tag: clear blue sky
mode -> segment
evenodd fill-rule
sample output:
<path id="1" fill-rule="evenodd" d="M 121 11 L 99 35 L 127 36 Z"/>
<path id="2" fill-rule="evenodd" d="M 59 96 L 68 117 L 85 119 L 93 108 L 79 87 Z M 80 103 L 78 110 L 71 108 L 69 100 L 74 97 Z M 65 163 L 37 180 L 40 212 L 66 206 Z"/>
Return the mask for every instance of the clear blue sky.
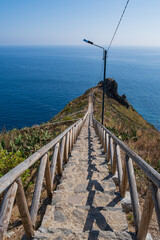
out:
<path id="1" fill-rule="evenodd" d="M 83 45 L 82 39 L 84 38 L 92 40 L 99 44 L 108 45 L 127 0 L 0 0 L 0 45 Z M 139 46 L 160 46 L 160 0 L 130 0 L 128 7 L 113 45 L 122 45 L 126 46 L 130 45 Z"/>

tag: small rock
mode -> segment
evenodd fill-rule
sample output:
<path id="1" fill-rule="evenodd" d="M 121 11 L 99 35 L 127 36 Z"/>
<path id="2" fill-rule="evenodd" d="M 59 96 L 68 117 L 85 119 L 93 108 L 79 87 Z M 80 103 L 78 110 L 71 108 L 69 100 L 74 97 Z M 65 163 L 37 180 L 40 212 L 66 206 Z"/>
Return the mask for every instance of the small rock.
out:
<path id="1" fill-rule="evenodd" d="M 134 235 L 128 232 L 124 232 L 126 231 L 122 232 L 116 232 L 116 239 L 119 240 L 123 240 L 121 239 L 126 240 L 130 240 L 134 239 L 133 236 Z"/>
<path id="2" fill-rule="evenodd" d="M 59 229 L 61 232 L 62 233 L 66 236 L 70 236 L 68 235 L 72 234 L 72 230 L 71 229 L 61 228 Z"/>
<path id="3" fill-rule="evenodd" d="M 149 232 L 146 237 L 146 240 L 152 240 L 152 236 Z"/>
<path id="4" fill-rule="evenodd" d="M 118 172 L 116 172 L 114 176 L 112 178 L 115 184 L 118 185 L 119 185 L 118 174 Z"/>
<path id="5" fill-rule="evenodd" d="M 13 234 L 14 236 L 14 232 L 13 231 L 9 231 L 8 233 L 7 231 L 7 238 L 10 238 L 8 239 L 12 238 Z"/>
<path id="6" fill-rule="evenodd" d="M 53 239 L 55 240 L 62 240 L 64 239 L 60 236 L 59 236 L 55 238 Z"/>
<path id="7" fill-rule="evenodd" d="M 43 233 L 47 233 L 48 231 L 48 229 L 44 227 L 41 226 L 39 229 L 40 232 Z"/>
<path id="8" fill-rule="evenodd" d="M 42 236 L 44 235 L 40 236 L 36 236 L 35 234 L 34 239 L 35 240 L 46 240 L 44 239 L 48 240 L 48 237 Z M 26 238 L 25 240 L 27 240 Z"/>
<path id="9" fill-rule="evenodd" d="M 112 189 L 113 187 L 114 191 L 116 191 L 116 187 L 114 182 L 110 182 L 109 184 L 110 190 Z"/>
<path id="10" fill-rule="evenodd" d="M 82 196 L 72 195 L 68 197 L 66 201 L 66 203 L 73 204 L 77 204 L 75 205 L 80 204 L 81 204 L 81 203 L 83 199 L 83 197 Z"/>
<path id="11" fill-rule="evenodd" d="M 65 222 L 66 220 L 66 218 L 64 214 L 60 211 L 55 211 L 54 216 L 54 220 L 60 222 Z"/>
<path id="12" fill-rule="evenodd" d="M 132 205 L 131 201 L 130 192 L 126 192 L 126 196 L 121 200 L 122 207 L 125 212 L 129 212 L 132 211 Z"/>
<path id="13" fill-rule="evenodd" d="M 57 189 L 59 190 L 63 190 L 65 188 L 65 184 L 63 183 L 62 183 L 58 185 Z"/>
<path id="14" fill-rule="evenodd" d="M 59 202 L 61 201 L 62 197 L 63 196 L 59 195 L 54 194 L 52 200 L 52 205 L 54 205 Z"/>
<path id="15" fill-rule="evenodd" d="M 77 193 L 84 193 L 88 191 L 86 189 L 88 184 L 84 183 L 86 184 L 80 184 L 75 187 L 74 192 Z"/>
<path id="16" fill-rule="evenodd" d="M 73 214 L 77 219 L 79 223 L 80 221 L 83 225 L 83 223 L 85 220 L 84 214 L 78 210 L 76 209 L 74 211 L 73 209 Z"/>
<path id="17" fill-rule="evenodd" d="M 101 237 L 107 239 L 116 239 L 116 236 L 114 232 L 110 231 L 106 230 L 108 231 L 100 231 L 99 233 L 99 237 Z M 94 232 L 93 231 L 93 233 L 94 233 Z M 93 236 L 94 236 L 94 235 L 93 234 Z"/>

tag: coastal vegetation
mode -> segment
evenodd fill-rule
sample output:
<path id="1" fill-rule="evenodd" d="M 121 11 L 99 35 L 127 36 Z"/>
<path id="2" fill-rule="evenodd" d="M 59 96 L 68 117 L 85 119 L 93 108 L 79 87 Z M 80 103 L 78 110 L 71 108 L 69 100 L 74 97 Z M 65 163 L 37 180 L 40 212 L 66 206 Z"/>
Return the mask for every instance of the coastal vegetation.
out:
<path id="1" fill-rule="evenodd" d="M 88 97 L 90 93 L 93 93 L 94 105 L 94 115 L 97 120 L 101 122 L 102 91 L 99 85 L 88 90 L 81 96 L 68 103 L 65 108 L 49 121 L 40 125 L 36 125 L 32 127 L 26 127 L 22 129 L 14 129 L 7 132 L 4 128 L 0 135 L 0 177 L 1 177 L 17 165 L 53 139 L 81 117 L 83 117 L 88 107 Z M 160 173 L 160 162 L 159 158 L 160 140 L 160 132 L 154 128 L 154 126 L 144 120 L 142 116 L 140 116 L 132 106 L 127 107 L 118 102 L 114 97 L 105 96 L 105 106 L 104 125 L 114 134 L 123 141 L 141 157 Z M 36 176 L 35 165 L 23 174 L 22 179 L 28 199 L 30 199 L 33 192 Z M 142 171 L 136 166 L 134 166 L 138 191 L 140 195 L 140 201 L 144 202 L 148 180 Z M 129 212 L 128 217 L 131 228 L 133 223 L 133 217 Z M 14 216 L 11 220 L 10 230 L 14 227 Z M 15 209 L 14 215 L 17 217 L 17 210 Z M 46 197 L 44 194 L 44 200 Z"/>
<path id="2" fill-rule="evenodd" d="M 65 108 L 49 121 L 40 125 L 36 125 L 32 127 L 26 127 L 22 129 L 14 129 L 7 132 L 4 128 L 0 135 L 0 177 L 39 149 L 53 139 L 62 132 L 69 126 L 84 115 L 87 109 L 88 103 L 88 97 L 91 92 L 93 92 L 94 100 L 94 115 L 97 120 L 101 121 L 102 92 L 102 91 L 98 86 L 97 86 L 88 90 L 81 96 L 68 103 Z M 155 127 L 142 118 L 131 105 L 129 108 L 127 108 L 114 99 L 106 96 L 105 99 L 105 108 L 104 123 L 107 128 L 120 139 L 123 141 L 153 167 L 160 173 L 160 162 L 159 158 L 160 140 L 160 132 L 154 128 Z"/>

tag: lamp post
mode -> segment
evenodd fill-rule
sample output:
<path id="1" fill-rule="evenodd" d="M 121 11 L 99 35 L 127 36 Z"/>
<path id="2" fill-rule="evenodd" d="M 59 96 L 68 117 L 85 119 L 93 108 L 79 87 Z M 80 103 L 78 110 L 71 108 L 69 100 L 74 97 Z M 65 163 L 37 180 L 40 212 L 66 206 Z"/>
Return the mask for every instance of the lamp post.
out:
<path id="1" fill-rule="evenodd" d="M 103 49 L 103 53 L 104 67 L 104 72 L 103 81 L 104 79 L 103 84 L 103 92 L 102 107 L 102 124 L 103 126 L 104 112 L 104 102 L 105 94 L 106 80 L 106 64 L 107 50 L 106 50 L 102 47 L 98 45 L 97 45 L 92 42 L 88 40 L 84 39 L 83 41 L 87 43 L 100 48 Z"/>

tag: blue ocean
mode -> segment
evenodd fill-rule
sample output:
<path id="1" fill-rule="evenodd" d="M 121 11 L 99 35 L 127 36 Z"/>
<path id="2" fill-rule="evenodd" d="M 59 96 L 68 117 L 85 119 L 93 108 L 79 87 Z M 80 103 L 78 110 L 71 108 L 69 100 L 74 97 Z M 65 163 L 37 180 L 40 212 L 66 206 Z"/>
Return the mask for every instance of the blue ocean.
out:
<path id="1" fill-rule="evenodd" d="M 20 128 L 48 121 L 62 109 L 71 100 L 81 95 L 88 89 L 96 85 L 103 77 L 103 69 L 102 50 L 86 45 L 79 47 L 64 47 L 60 46 L 50 47 L 0 47 L 0 131 L 5 127 L 8 130 L 15 128 Z M 119 93 L 126 95 L 128 100 L 137 111 L 150 123 L 160 130 L 160 48 L 143 48 L 113 47 L 108 54 L 107 61 L 107 77 L 113 78 L 117 81 Z"/>

